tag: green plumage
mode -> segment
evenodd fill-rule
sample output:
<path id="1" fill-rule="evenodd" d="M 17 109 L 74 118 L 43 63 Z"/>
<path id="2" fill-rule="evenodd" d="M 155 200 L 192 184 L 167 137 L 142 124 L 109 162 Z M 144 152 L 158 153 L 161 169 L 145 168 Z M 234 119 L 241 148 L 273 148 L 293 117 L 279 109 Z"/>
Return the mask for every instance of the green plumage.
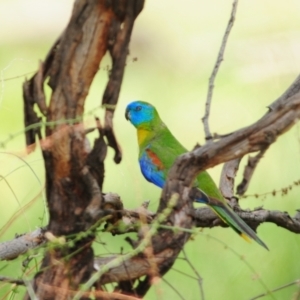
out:
<path id="1" fill-rule="evenodd" d="M 139 144 L 139 158 L 141 158 L 146 148 L 151 150 L 152 152 L 156 154 L 164 166 L 163 170 L 166 179 L 168 173 L 170 169 L 173 165 L 177 157 L 187 152 L 188 152 L 179 142 L 173 135 L 163 122 L 161 121 L 155 126 L 153 126 L 141 144 Z M 220 201 L 224 201 L 222 196 L 214 181 L 212 179 L 208 172 L 204 171 L 199 174 L 196 179 L 195 186 L 197 186 L 205 193 L 209 196 L 219 199 Z M 157 114 L 156 119 L 161 120 Z M 138 135 L 140 130 L 142 130 L 138 128 Z"/>

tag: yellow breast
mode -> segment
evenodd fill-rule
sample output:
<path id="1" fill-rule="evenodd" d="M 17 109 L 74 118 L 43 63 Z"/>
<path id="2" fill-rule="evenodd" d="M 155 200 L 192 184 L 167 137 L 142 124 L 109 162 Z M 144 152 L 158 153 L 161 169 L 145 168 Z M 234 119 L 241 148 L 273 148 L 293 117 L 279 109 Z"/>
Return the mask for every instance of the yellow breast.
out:
<path id="1" fill-rule="evenodd" d="M 149 131 L 144 129 L 139 129 L 137 130 L 138 144 L 140 145 L 144 142 L 147 137 L 149 137 Z"/>

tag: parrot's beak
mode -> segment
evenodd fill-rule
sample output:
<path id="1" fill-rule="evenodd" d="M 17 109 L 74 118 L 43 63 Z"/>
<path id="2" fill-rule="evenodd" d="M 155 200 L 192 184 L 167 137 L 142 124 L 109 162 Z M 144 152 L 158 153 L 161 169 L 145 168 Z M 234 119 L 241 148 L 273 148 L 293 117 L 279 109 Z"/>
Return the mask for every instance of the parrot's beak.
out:
<path id="1" fill-rule="evenodd" d="M 130 114 L 129 110 L 126 110 L 125 115 L 126 120 L 130 120 Z"/>

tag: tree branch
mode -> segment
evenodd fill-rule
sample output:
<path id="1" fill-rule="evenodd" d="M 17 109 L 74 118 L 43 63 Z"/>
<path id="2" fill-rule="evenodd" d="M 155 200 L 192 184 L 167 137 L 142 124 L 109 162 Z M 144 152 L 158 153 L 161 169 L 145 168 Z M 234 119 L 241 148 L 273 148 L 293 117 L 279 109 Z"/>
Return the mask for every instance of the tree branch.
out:
<path id="1" fill-rule="evenodd" d="M 0 260 L 10 260 L 14 259 L 20 255 L 25 253 L 29 250 L 35 248 L 41 244 L 45 241 L 44 232 L 45 234 L 45 229 L 43 228 L 39 228 L 29 233 L 23 234 L 18 236 L 14 239 L 13 240 L 0 243 Z"/>
<path id="2" fill-rule="evenodd" d="M 24 280 L 20 279 L 17 279 L 4 276 L 0 276 L 0 282 L 13 283 L 11 284 L 21 285 L 25 285 L 25 284 Z"/>
<path id="3" fill-rule="evenodd" d="M 270 111 L 255 123 L 247 127 L 241 129 L 213 143 L 194 150 L 179 157 L 170 172 L 168 182 L 175 180 L 188 188 L 192 182 L 195 176 L 200 172 L 223 162 L 242 157 L 248 153 L 259 151 L 274 143 L 279 136 L 288 130 L 296 123 L 300 116 L 300 93 L 297 93 L 286 99 L 284 105 L 274 105 L 274 109 Z M 165 190 L 169 190 L 168 183 Z M 297 84 L 300 85 L 300 76 Z"/>
<path id="4" fill-rule="evenodd" d="M 234 208 L 236 214 L 240 216 L 247 224 L 255 230 L 261 224 L 267 222 L 275 224 L 280 227 L 284 228 L 292 232 L 296 233 L 300 233 L 300 213 L 298 210 L 294 217 L 292 217 L 286 212 L 267 210 L 262 208 L 258 208 L 252 211 L 248 210 L 243 210 L 239 208 Z M 228 227 L 223 221 L 219 219 L 211 209 L 204 207 L 206 208 L 199 208 L 194 210 L 195 226 L 198 227 L 204 228 L 217 226 Z"/>

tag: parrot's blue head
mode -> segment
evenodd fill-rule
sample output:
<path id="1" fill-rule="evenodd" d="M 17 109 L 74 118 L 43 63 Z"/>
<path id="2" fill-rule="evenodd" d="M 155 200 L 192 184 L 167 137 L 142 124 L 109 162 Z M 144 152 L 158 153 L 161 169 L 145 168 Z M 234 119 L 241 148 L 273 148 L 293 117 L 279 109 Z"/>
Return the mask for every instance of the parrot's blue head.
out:
<path id="1" fill-rule="evenodd" d="M 143 101 L 135 101 L 128 104 L 128 105 L 126 109 L 125 116 L 125 118 L 131 122 L 136 128 L 144 127 L 148 127 L 148 126 L 156 121 L 160 120 L 157 112 L 155 108 L 155 107 L 148 103 Z"/>

